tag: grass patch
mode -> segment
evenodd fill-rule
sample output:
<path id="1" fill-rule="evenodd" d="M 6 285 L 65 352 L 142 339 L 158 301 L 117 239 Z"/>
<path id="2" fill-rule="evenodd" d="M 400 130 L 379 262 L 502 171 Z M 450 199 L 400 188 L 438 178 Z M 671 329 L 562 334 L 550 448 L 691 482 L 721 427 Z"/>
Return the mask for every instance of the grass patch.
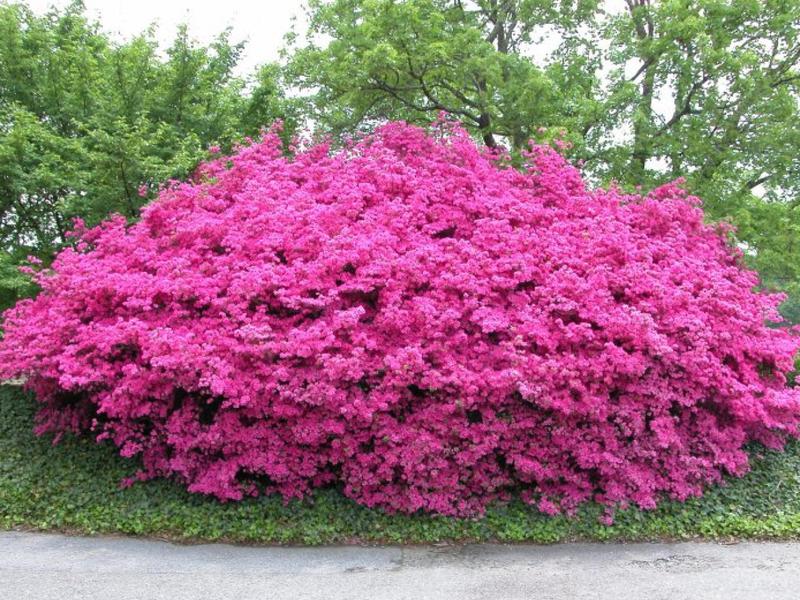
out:
<path id="1" fill-rule="evenodd" d="M 626 510 L 618 512 L 613 526 L 599 524 L 600 506 L 587 505 L 575 518 L 548 517 L 518 501 L 491 507 L 483 519 L 459 519 L 422 515 L 417 516 L 391 515 L 359 506 L 334 490 L 321 490 L 306 501 L 285 504 L 276 496 L 223 504 L 215 500 L 185 492 L 178 484 L 163 480 L 143 483 L 121 490 L 118 483 L 137 469 L 136 461 L 119 458 L 111 445 L 70 437 L 57 446 L 32 434 L 34 404 L 31 398 L 16 387 L 2 386 L 0 390 L 0 529 L 64 530 L 84 534 L 131 534 L 164 537 L 176 540 L 316 544 L 358 542 L 411 543 L 458 541 L 488 541 L 549 543 L 572 540 L 602 541 L 707 538 L 800 538 L 800 443 L 791 443 L 784 454 L 758 450 L 751 474 L 710 490 L 703 498 L 681 504 L 668 502 L 653 511 Z"/>

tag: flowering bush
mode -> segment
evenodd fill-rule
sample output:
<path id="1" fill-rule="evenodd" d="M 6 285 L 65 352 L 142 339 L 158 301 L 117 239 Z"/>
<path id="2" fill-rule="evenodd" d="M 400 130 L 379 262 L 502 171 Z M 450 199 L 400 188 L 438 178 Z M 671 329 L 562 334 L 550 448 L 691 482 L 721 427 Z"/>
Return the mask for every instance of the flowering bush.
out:
<path id="1" fill-rule="evenodd" d="M 142 456 L 141 478 L 170 475 L 186 483 L 189 490 L 231 500 L 272 491 L 298 498 L 316 487 L 338 482 L 348 496 L 365 505 L 407 512 L 423 509 L 456 516 L 479 513 L 487 502 L 518 489 L 545 512 L 572 511 L 582 501 L 652 508 L 661 497 L 686 499 L 727 474 L 742 475 L 749 465 L 743 445 L 754 440 L 775 448 L 799 432 L 800 392 L 785 387 L 799 341 L 788 330 L 764 325 L 778 318 L 776 296 L 753 292 L 758 277 L 741 266 L 739 253 L 726 243 L 725 232 L 706 226 L 696 200 L 671 184 L 642 197 L 611 190 L 587 190 L 578 172 L 549 148 L 533 147 L 524 171 L 503 166 L 503 158 L 481 150 L 458 128 L 431 133 L 396 122 L 335 154 L 323 143 L 286 159 L 276 135 L 200 166 L 195 182 L 167 187 L 132 227 L 119 217 L 78 235 L 77 243 L 37 276 L 43 292 L 8 311 L 0 354 L 0 376 L 24 376 L 40 402 L 38 432 L 93 432 L 117 445 L 124 456 Z"/>

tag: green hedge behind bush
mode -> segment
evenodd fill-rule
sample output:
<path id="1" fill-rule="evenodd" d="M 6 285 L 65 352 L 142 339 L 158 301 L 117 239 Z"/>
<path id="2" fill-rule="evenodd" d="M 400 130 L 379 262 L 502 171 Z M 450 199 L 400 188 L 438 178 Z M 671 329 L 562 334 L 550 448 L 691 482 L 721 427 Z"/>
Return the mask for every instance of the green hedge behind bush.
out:
<path id="1" fill-rule="evenodd" d="M 32 435 L 34 401 L 19 389 L 4 385 L 0 390 L 0 528 L 60 530 L 84 534 L 114 533 L 157 536 L 178 540 L 316 544 L 359 542 L 417 543 L 451 541 L 489 541 L 549 543 L 570 540 L 634 540 L 703 538 L 800 538 L 800 443 L 792 443 L 784 454 L 754 449 L 754 468 L 748 476 L 711 490 L 701 499 L 681 504 L 667 503 L 653 512 L 630 510 L 617 513 L 614 526 L 599 525 L 600 507 L 588 506 L 575 518 L 547 517 L 518 501 L 490 508 L 483 520 L 474 520 L 437 517 L 389 515 L 357 505 L 332 489 L 315 494 L 310 500 L 285 505 L 277 496 L 226 504 L 189 493 L 170 481 L 152 481 L 121 490 L 118 483 L 137 469 L 136 461 L 119 458 L 110 445 L 99 445 L 90 440 L 70 438 L 53 447 L 50 440 Z"/>

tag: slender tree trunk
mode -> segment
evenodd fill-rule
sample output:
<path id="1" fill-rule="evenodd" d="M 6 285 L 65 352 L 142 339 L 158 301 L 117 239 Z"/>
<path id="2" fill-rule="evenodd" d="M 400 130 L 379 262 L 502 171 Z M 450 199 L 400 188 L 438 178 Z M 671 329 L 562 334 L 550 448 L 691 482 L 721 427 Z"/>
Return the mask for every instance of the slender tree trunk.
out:
<path id="1" fill-rule="evenodd" d="M 478 125 L 481 132 L 484 143 L 487 147 L 493 148 L 497 148 L 497 143 L 494 137 L 494 135 L 491 129 L 491 116 L 487 113 L 481 113 L 479 117 Z"/>
<path id="2" fill-rule="evenodd" d="M 631 167 L 637 183 L 644 183 L 646 163 L 651 154 L 650 141 L 652 117 L 653 113 L 653 100 L 655 73 L 655 62 L 646 68 L 641 87 L 642 98 L 633 119 L 634 137 Z"/>
<path id="3" fill-rule="evenodd" d="M 654 37 L 655 31 L 654 22 L 650 12 L 651 4 L 650 0 L 625 0 L 628 8 L 641 49 L 639 58 L 643 61 L 644 69 L 641 86 L 641 98 L 633 119 L 634 136 L 631 160 L 631 168 L 634 179 L 637 183 L 644 183 L 646 168 L 646 162 L 651 154 L 650 138 L 652 134 L 653 100 L 658 56 L 653 56 L 649 46 Z"/>

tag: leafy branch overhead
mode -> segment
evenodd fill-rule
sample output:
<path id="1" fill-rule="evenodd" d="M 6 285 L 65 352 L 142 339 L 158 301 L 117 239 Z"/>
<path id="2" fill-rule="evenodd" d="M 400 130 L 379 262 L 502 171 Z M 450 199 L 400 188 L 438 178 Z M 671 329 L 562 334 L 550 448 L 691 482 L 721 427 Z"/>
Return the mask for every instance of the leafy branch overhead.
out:
<path id="1" fill-rule="evenodd" d="M 300 88 L 319 90 L 313 100 L 316 117 L 335 131 L 358 129 L 382 120 L 400 118 L 415 122 L 429 122 L 433 113 L 446 111 L 460 118 L 466 125 L 479 133 L 487 145 L 496 146 L 499 137 L 510 139 L 517 148 L 524 145 L 536 126 L 558 122 L 559 108 L 557 89 L 546 73 L 518 51 L 531 42 L 533 30 L 544 18 L 553 19 L 561 14 L 545 2 L 487 2 L 469 3 L 428 0 L 398 2 L 341 0 L 336 2 L 311 2 L 311 35 L 332 39 L 326 46 L 311 44 L 295 52 L 289 67 L 290 76 Z M 581 8 L 574 18 L 590 12 Z"/>

